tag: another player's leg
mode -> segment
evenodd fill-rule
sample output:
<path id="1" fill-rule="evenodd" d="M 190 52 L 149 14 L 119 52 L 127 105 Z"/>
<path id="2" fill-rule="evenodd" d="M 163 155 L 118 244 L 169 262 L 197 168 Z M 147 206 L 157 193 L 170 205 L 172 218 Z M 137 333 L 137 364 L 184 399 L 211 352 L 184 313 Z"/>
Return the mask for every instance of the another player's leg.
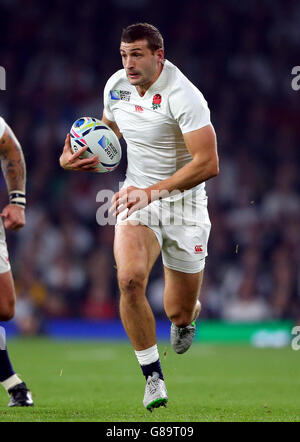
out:
<path id="1" fill-rule="evenodd" d="M 18 377 L 13 368 L 8 354 L 6 342 L 6 335 L 4 327 L 0 326 L 0 382 L 11 398 L 8 406 L 32 406 L 33 404 L 31 393 L 24 382 Z M 13 279 L 10 271 L 0 274 L 0 320 L 5 321 L 9 320 L 14 316 L 15 295 Z"/>
<path id="2" fill-rule="evenodd" d="M 117 226 L 115 235 L 114 250 L 118 274 L 118 281 L 121 294 L 120 303 L 120 314 L 123 325 L 132 344 L 144 375 L 146 379 L 146 385 L 143 403 L 146 408 L 152 411 L 152 409 L 166 404 L 167 400 L 167 394 L 160 362 L 158 350 L 156 342 L 156 332 L 155 321 L 153 313 L 146 297 L 146 288 L 150 271 L 160 252 L 160 247 L 154 232 L 148 227 L 141 225 L 134 226 L 129 224 L 122 224 Z"/>
<path id="3" fill-rule="evenodd" d="M 199 315 L 201 309 L 201 305 L 198 298 L 199 296 L 204 270 L 198 273 L 185 273 L 170 269 L 165 266 L 165 280 L 164 303 L 165 310 L 167 315 L 172 322 L 170 336 L 172 346 L 175 352 L 181 354 L 186 352 L 191 346 L 196 330 L 196 320 Z"/>

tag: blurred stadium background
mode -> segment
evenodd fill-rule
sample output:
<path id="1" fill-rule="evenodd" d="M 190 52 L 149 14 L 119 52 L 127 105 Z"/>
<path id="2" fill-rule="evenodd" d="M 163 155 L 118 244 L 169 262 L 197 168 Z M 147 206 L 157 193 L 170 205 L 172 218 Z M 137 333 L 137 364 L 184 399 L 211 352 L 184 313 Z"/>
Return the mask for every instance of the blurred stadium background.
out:
<path id="1" fill-rule="evenodd" d="M 26 226 L 21 232 L 7 236 L 18 299 L 15 318 L 6 325 L 9 335 L 80 337 L 124 337 L 118 314 L 118 290 L 112 250 L 114 227 L 96 225 L 96 193 L 102 189 L 118 190 L 126 169 L 125 155 L 121 166 L 112 174 L 100 175 L 72 173 L 60 169 L 58 161 L 66 134 L 74 120 L 83 115 L 101 117 L 103 88 L 108 77 L 120 67 L 119 44 L 121 29 L 131 23 L 145 20 L 160 28 L 165 40 L 166 58 L 175 63 L 203 93 L 208 101 L 217 135 L 220 159 L 220 175 L 207 184 L 212 228 L 202 296 L 203 303 L 199 339 L 253 341 L 260 345 L 286 345 L 291 337 L 291 328 L 300 321 L 300 275 L 299 116 L 299 93 L 291 88 L 291 68 L 299 63 L 300 35 L 300 3 L 292 0 L 228 0 L 224 2 L 130 0 L 90 1 L 79 4 L 69 1 L 0 0 L 1 31 L 0 48 L 0 65 L 6 69 L 6 91 L 0 91 L 0 113 L 12 127 L 22 144 L 28 168 Z M 148 288 L 148 297 L 159 321 L 158 335 L 167 337 L 168 326 L 162 305 L 163 279 L 162 266 L 160 260 L 153 270 Z M 2 175 L 0 181 L 0 208 L 7 204 L 7 192 Z"/>

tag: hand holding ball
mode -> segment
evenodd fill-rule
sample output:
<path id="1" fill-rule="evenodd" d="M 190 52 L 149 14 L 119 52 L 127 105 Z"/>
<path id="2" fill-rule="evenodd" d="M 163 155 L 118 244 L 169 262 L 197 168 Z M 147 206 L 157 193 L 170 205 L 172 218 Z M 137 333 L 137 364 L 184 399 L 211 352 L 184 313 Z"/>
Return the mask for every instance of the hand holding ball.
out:
<path id="1" fill-rule="evenodd" d="M 82 117 L 75 121 L 70 130 L 70 139 L 71 149 L 74 154 L 87 145 L 87 148 L 83 154 L 81 154 L 80 158 L 90 158 L 97 155 L 99 159 L 99 163 L 96 166 L 97 172 L 102 173 L 110 172 L 116 169 L 120 162 L 122 155 L 121 145 L 120 144 L 117 136 L 107 125 L 100 120 L 89 117 Z"/>

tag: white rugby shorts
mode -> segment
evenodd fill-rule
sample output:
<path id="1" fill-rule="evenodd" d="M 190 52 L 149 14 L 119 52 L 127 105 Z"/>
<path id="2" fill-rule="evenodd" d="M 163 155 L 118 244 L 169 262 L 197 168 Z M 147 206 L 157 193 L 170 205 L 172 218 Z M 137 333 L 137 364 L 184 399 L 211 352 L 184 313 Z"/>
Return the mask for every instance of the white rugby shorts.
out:
<path id="1" fill-rule="evenodd" d="M 132 213 L 128 218 L 122 220 L 127 210 L 120 213 L 117 217 L 116 227 L 121 224 L 129 221 L 133 225 L 141 224 L 149 227 L 155 234 L 161 249 L 163 264 L 168 268 L 186 273 L 197 273 L 204 269 L 205 265 L 205 258 L 207 255 L 207 247 L 211 226 L 207 208 L 207 197 L 205 197 L 194 194 L 187 198 L 183 198 L 173 202 L 164 199 L 155 201 L 144 208 Z"/>
<path id="2" fill-rule="evenodd" d="M 7 248 L 5 231 L 2 219 L 0 217 L 0 274 L 8 272 L 11 268 L 9 260 L 8 252 Z"/>

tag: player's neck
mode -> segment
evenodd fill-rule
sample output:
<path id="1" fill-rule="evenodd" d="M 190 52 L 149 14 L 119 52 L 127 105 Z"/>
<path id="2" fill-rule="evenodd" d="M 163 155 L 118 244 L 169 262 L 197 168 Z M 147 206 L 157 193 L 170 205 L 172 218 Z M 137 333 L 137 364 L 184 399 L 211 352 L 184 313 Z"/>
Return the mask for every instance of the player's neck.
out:
<path id="1" fill-rule="evenodd" d="M 137 85 L 136 88 L 140 96 L 144 96 L 146 92 L 151 86 L 152 84 L 156 82 L 161 73 L 163 68 L 163 64 L 161 63 L 159 66 L 157 71 L 155 75 L 152 80 L 147 83 L 141 85 Z"/>

